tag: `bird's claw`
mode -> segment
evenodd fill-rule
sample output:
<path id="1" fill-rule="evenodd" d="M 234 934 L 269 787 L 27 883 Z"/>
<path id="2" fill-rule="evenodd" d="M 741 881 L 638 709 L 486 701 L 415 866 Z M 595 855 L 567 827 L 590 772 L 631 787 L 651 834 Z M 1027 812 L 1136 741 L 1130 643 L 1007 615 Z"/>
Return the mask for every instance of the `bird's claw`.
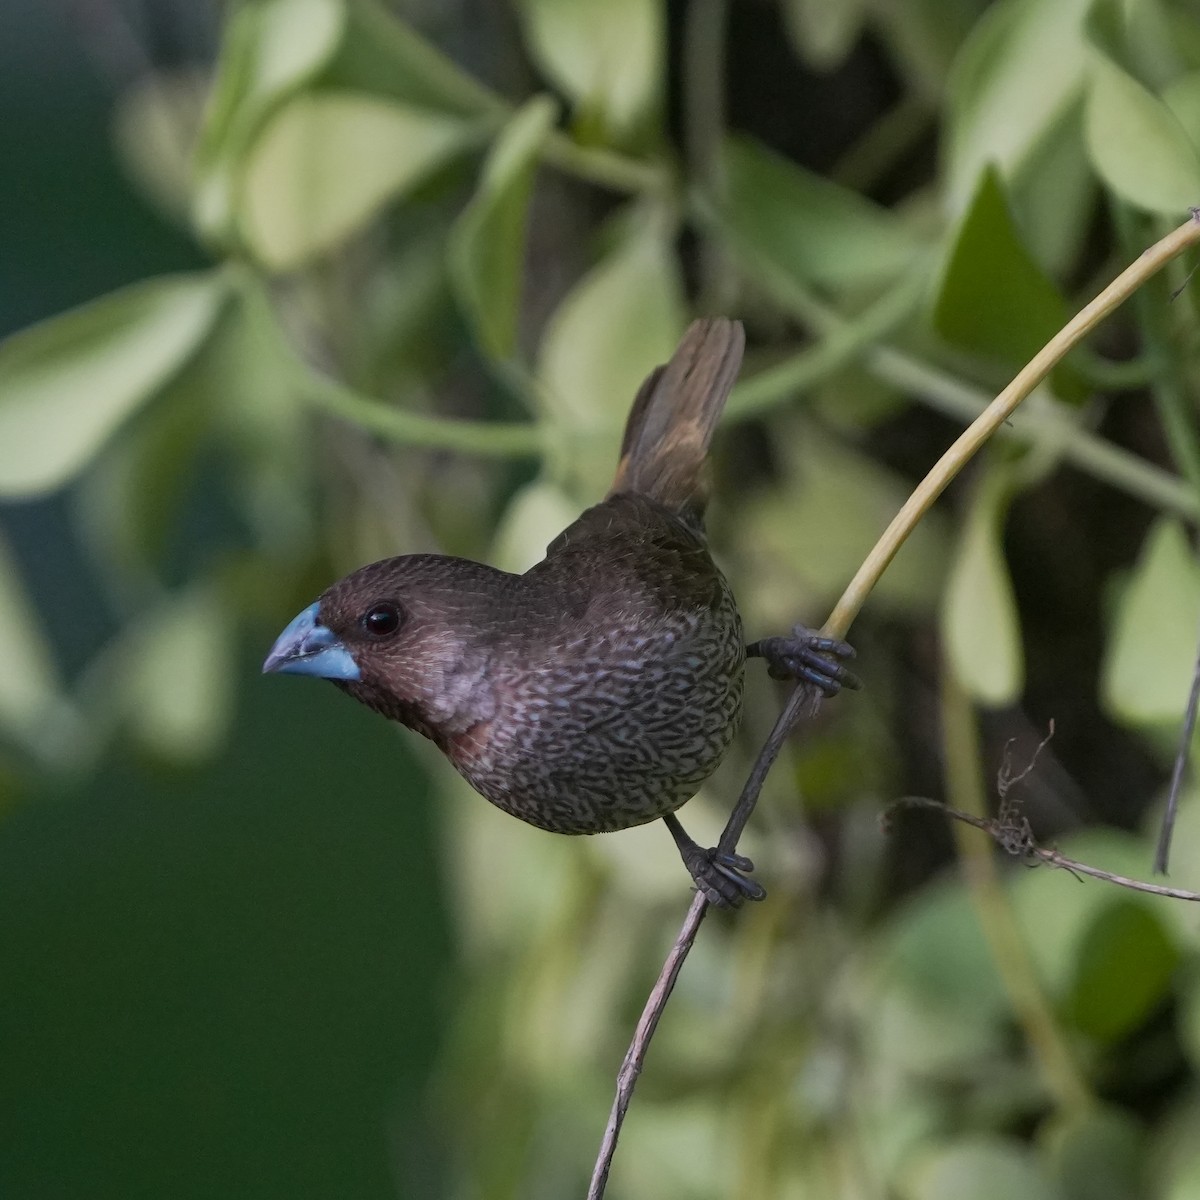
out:
<path id="1" fill-rule="evenodd" d="M 766 898 L 766 891 L 755 879 L 747 877 L 754 868 L 753 862 L 744 856 L 731 853 L 723 853 L 714 848 L 705 850 L 696 845 L 694 853 L 684 853 L 684 861 L 698 889 L 712 905 L 722 908 L 739 908 L 745 900 L 760 901 Z"/>
<path id="2" fill-rule="evenodd" d="M 668 814 L 663 819 L 676 843 L 683 861 L 698 889 L 712 905 L 723 908 L 737 908 L 747 899 L 761 902 L 766 896 L 766 890 L 748 875 L 755 869 L 752 860 L 731 851 L 722 851 L 717 848 L 704 849 L 686 833 L 674 814 Z"/>
<path id="3" fill-rule="evenodd" d="M 747 647 L 747 657 L 761 657 L 766 660 L 769 675 L 775 679 L 807 682 L 818 688 L 826 697 L 834 697 L 843 687 L 854 690 L 861 688 L 861 680 L 838 661 L 853 658 L 856 653 L 847 642 L 827 637 L 802 625 L 796 625 L 790 637 L 767 637 Z"/>

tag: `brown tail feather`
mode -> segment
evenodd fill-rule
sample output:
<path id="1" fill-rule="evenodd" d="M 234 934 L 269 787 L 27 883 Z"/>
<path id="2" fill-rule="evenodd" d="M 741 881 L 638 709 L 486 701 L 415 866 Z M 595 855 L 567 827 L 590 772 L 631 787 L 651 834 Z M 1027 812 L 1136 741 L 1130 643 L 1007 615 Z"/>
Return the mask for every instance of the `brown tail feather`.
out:
<path id="1" fill-rule="evenodd" d="M 702 515 L 708 493 L 705 466 L 710 441 L 740 368 L 744 346 L 744 333 L 741 323 L 720 318 L 693 321 L 668 364 L 655 368 L 640 388 L 627 421 L 619 463 L 610 495 L 628 491 L 645 494 L 672 510 L 697 519 Z"/>

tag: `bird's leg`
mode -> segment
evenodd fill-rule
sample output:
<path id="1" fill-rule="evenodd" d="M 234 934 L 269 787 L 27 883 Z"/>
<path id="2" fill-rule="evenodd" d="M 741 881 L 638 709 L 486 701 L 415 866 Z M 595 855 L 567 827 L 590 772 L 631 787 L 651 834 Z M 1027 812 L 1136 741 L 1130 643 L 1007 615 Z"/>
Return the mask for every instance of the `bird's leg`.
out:
<path id="1" fill-rule="evenodd" d="M 851 645 L 839 640 L 825 637 L 803 625 L 796 625 L 790 637 L 767 637 L 747 646 L 746 657 L 762 657 L 767 661 L 769 676 L 783 680 L 791 679 L 812 684 L 830 698 L 843 688 L 858 689 L 861 685 L 860 680 L 843 666 L 840 660 L 853 658 L 855 653 Z"/>
<path id="2" fill-rule="evenodd" d="M 749 859 L 733 853 L 722 853 L 715 849 L 704 849 L 685 832 L 675 816 L 670 814 L 663 818 L 675 841 L 684 863 L 698 888 L 713 905 L 724 908 L 737 908 L 746 899 L 757 901 L 765 899 L 766 889 L 746 875 L 755 868 Z"/>

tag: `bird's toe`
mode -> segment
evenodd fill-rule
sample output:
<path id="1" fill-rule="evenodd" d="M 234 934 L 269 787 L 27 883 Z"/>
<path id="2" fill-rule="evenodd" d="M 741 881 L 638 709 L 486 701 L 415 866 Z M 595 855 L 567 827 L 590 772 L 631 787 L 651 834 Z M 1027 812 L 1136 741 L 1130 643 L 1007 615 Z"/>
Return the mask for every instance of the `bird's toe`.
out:
<path id="1" fill-rule="evenodd" d="M 862 686 L 859 678 L 842 664 L 842 660 L 854 658 L 855 652 L 847 642 L 825 636 L 802 625 L 796 625 L 789 637 L 769 637 L 754 643 L 747 648 L 747 657 L 761 657 L 766 661 L 769 675 L 773 678 L 806 682 L 816 687 L 828 697 L 835 695 L 844 687 L 855 691 Z"/>
<path id="2" fill-rule="evenodd" d="M 734 854 L 723 854 L 714 849 L 700 851 L 695 857 L 685 861 L 696 886 L 714 906 L 725 908 L 739 908 L 745 900 L 760 901 L 766 897 L 766 890 L 746 872 L 753 871 L 753 863 L 742 856 Z"/>

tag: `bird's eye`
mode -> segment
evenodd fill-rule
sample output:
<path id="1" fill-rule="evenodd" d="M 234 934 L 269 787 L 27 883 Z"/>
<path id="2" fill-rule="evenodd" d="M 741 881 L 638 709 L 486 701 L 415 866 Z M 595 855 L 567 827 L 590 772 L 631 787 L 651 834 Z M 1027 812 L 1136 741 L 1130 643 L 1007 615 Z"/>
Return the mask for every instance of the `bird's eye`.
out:
<path id="1" fill-rule="evenodd" d="M 392 634 L 401 626 L 401 614 L 398 606 L 392 603 L 380 603 L 369 610 L 362 619 L 362 624 L 365 631 L 373 636 L 382 637 Z"/>

